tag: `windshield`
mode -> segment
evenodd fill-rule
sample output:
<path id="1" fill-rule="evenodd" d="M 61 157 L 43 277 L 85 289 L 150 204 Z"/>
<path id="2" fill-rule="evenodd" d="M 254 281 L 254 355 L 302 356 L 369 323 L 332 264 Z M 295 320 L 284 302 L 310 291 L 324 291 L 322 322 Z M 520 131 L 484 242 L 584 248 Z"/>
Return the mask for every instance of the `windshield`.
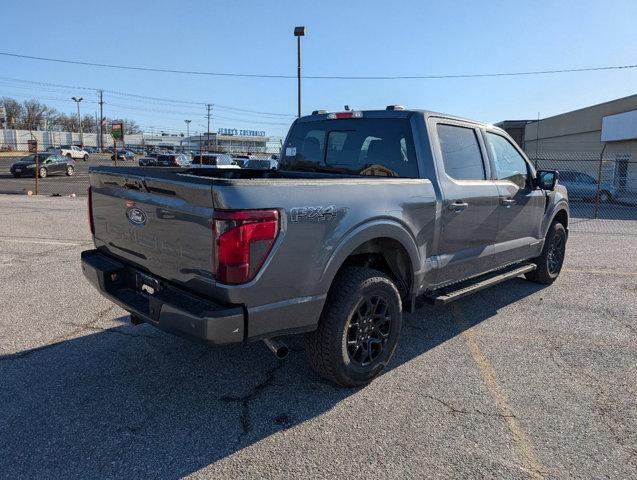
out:
<path id="1" fill-rule="evenodd" d="M 279 169 L 286 171 L 309 171 L 357 175 L 419 178 L 409 119 L 359 119 L 329 120 L 294 124 L 283 149 Z"/>

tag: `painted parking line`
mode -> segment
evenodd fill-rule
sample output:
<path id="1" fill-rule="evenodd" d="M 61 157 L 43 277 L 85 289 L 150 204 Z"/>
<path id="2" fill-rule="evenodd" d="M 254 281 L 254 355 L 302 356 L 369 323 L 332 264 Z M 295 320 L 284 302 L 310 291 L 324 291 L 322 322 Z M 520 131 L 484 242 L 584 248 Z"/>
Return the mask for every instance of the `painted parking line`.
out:
<path id="1" fill-rule="evenodd" d="M 588 269 L 566 268 L 562 268 L 561 272 L 574 273 L 583 273 L 603 275 L 609 275 L 632 276 L 637 276 L 637 272 L 633 271 L 622 271 L 610 270 Z"/>
<path id="2" fill-rule="evenodd" d="M 51 245 L 70 246 L 80 246 L 89 244 L 91 242 L 68 242 L 49 240 L 40 240 L 26 239 L 16 238 L 0 237 L 0 242 L 22 243 L 33 244 Z"/>
<path id="3" fill-rule="evenodd" d="M 524 467 L 531 477 L 537 479 L 543 479 L 546 471 L 542 466 L 537 457 L 532 442 L 522 428 L 509 403 L 507 395 L 497 377 L 494 367 L 480 347 L 475 333 L 466 320 L 458 304 L 451 304 L 451 311 L 455 321 L 463 328 L 461 336 L 465 341 L 472 357 L 478 368 L 489 394 L 495 402 L 500 414 L 505 421 L 511 433 L 515 448 Z"/>

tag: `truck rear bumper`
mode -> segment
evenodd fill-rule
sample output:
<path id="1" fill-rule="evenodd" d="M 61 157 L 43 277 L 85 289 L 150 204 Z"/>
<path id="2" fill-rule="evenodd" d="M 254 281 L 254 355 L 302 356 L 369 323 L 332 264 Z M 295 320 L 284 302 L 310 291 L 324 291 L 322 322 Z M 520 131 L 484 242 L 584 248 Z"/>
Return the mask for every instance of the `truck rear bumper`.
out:
<path id="1" fill-rule="evenodd" d="M 90 283 L 107 298 L 129 312 L 137 316 L 145 322 L 169 333 L 212 344 L 224 344 L 244 341 L 244 327 L 245 323 L 243 307 L 237 306 L 222 306 L 161 281 L 127 264 L 118 261 L 95 250 L 83 251 L 81 255 L 83 273 Z"/>

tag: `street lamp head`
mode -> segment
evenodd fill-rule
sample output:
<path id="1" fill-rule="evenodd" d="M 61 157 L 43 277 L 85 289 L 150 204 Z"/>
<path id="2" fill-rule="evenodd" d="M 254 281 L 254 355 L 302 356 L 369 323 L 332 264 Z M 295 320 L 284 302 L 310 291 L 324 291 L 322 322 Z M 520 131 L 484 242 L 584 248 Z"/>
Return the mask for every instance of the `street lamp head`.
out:
<path id="1" fill-rule="evenodd" d="M 300 37 L 305 35 L 305 27 L 303 26 L 296 26 L 294 29 L 294 36 Z"/>
<path id="2" fill-rule="evenodd" d="M 81 97 L 78 98 L 74 96 L 73 98 L 72 96 L 72 100 L 74 100 L 74 101 L 79 103 L 80 102 L 84 99 Z"/>

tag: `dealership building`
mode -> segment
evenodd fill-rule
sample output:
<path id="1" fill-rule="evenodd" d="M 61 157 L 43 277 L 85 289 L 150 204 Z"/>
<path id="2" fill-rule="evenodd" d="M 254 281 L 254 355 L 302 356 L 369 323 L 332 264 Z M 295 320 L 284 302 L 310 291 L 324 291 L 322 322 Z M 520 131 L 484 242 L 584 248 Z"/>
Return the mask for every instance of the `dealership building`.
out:
<path id="1" fill-rule="evenodd" d="M 183 147 L 190 150 L 219 150 L 231 153 L 267 153 L 269 139 L 264 131 L 229 129 L 222 128 L 215 133 L 210 132 L 183 138 L 182 143 Z"/>
<path id="2" fill-rule="evenodd" d="M 637 192 L 637 94 L 538 120 L 507 120 L 497 124 L 511 135 L 533 161 L 537 158 L 538 167 L 583 172 L 597 179 L 600 174 L 603 182 L 612 183 L 616 187 L 633 195 Z"/>

